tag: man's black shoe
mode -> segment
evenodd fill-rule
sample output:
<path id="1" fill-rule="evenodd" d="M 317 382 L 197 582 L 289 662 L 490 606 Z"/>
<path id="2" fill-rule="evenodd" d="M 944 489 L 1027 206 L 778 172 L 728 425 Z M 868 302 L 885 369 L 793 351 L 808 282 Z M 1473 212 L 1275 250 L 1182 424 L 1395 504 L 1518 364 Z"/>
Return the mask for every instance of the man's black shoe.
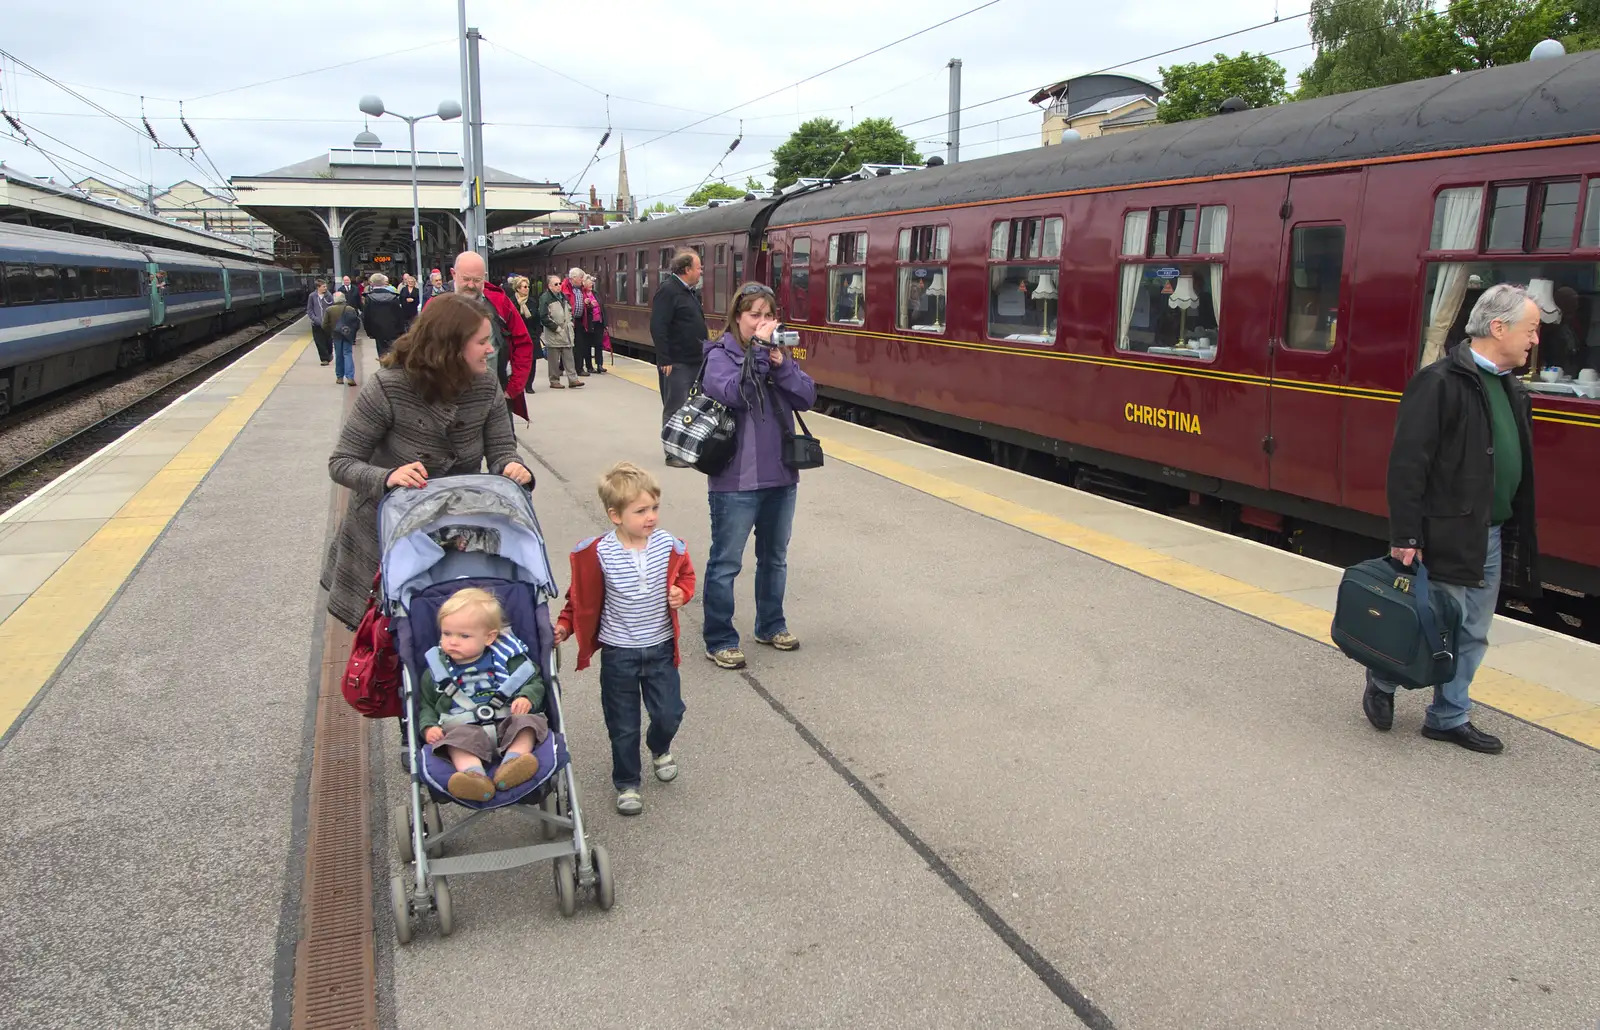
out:
<path id="1" fill-rule="evenodd" d="M 1393 694 L 1381 690 L 1375 684 L 1368 682 L 1362 701 L 1363 710 L 1370 723 L 1379 731 L 1389 731 L 1393 726 L 1394 698 Z"/>
<path id="2" fill-rule="evenodd" d="M 1488 754 L 1497 754 L 1503 750 L 1503 743 L 1498 737 L 1480 731 L 1470 721 L 1455 728 L 1444 730 L 1424 725 L 1421 734 L 1430 739 L 1451 742 L 1472 751 Z"/>

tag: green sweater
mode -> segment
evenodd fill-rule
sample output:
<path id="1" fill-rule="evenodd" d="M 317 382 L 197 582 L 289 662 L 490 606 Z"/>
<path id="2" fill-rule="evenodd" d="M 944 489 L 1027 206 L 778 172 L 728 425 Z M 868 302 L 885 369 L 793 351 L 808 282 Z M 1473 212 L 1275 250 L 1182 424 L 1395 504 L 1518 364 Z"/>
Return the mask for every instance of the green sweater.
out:
<path id="1" fill-rule="evenodd" d="M 454 705 L 450 697 L 442 692 L 429 669 L 425 667 L 419 687 L 419 732 L 440 724 L 441 716 L 451 711 Z M 536 713 L 542 710 L 545 694 L 545 686 L 541 676 L 535 674 L 514 697 L 526 697 L 532 704 L 531 711 Z M 516 655 L 507 664 L 507 672 L 514 672 L 529 659 L 523 655 Z"/>
<path id="2" fill-rule="evenodd" d="M 1513 513 L 1513 501 L 1523 473 L 1523 457 L 1516 418 L 1513 409 L 1505 376 L 1492 373 L 1479 366 L 1478 370 L 1487 397 L 1491 420 L 1494 478 L 1491 523 L 1498 525 L 1509 520 Z"/>

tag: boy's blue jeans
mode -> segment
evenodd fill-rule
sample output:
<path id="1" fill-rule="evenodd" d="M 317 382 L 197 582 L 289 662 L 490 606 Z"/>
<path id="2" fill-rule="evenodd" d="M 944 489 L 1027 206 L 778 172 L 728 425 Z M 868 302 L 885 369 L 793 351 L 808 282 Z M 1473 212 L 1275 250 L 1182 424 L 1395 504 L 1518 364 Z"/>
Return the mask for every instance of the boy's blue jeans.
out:
<path id="1" fill-rule="evenodd" d="M 335 368 L 336 378 L 354 379 L 353 346 L 351 342 L 335 335 L 333 341 Z"/>
<path id="2" fill-rule="evenodd" d="M 651 718 L 645 740 L 653 757 L 667 753 L 685 712 L 678 669 L 674 663 L 675 642 L 670 639 L 647 648 L 628 648 L 603 645 L 600 650 L 600 682 L 602 707 L 612 749 L 614 786 L 618 791 L 641 786 L 640 734 L 640 700 Z"/>
<path id="3" fill-rule="evenodd" d="M 756 611 L 755 635 L 763 640 L 788 629 L 783 608 L 787 568 L 786 553 L 792 530 L 797 489 L 795 485 L 747 491 L 710 491 L 711 546 L 703 592 L 703 637 L 707 652 L 740 646 L 740 637 L 734 626 L 734 582 L 741 569 L 744 550 L 753 528 L 755 536 L 756 566 L 754 587 Z"/>

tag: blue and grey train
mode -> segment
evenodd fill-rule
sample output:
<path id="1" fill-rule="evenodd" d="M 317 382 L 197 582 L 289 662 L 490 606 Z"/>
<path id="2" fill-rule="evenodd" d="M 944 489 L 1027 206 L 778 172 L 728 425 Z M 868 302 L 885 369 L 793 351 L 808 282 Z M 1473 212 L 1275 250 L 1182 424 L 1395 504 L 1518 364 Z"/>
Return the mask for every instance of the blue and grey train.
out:
<path id="1" fill-rule="evenodd" d="M 0 223 L 0 416 L 11 408 L 81 381 L 164 354 L 183 343 L 255 321 L 266 313 L 303 301 L 312 279 L 290 269 L 140 245 L 116 243 L 73 234 Z"/>

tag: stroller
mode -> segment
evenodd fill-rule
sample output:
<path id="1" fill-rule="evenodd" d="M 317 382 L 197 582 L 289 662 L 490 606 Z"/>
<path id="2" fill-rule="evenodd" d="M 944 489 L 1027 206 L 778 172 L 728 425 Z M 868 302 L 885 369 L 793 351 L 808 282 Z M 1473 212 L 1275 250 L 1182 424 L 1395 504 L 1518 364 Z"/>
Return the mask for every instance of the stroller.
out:
<path id="1" fill-rule="evenodd" d="M 438 478 L 421 489 L 392 491 L 380 504 L 381 589 L 403 670 L 401 726 L 410 798 L 394 812 L 391 833 L 403 873 L 391 877 L 391 903 L 398 942 L 409 943 L 414 919 L 431 908 L 441 934 L 450 935 L 455 921 L 449 885 L 450 877 L 507 870 L 539 862 L 552 861 L 558 903 L 564 917 L 575 913 L 578 891 L 592 889 L 600 909 L 612 908 L 614 884 L 606 849 L 588 844 L 564 733 L 558 659 L 547 602 L 558 595 L 529 492 L 505 477 L 479 474 Z M 540 768 L 533 779 L 481 803 L 458 800 L 444 789 L 454 767 L 422 744 L 417 727 L 418 689 L 428 650 L 438 642 L 438 609 L 453 593 L 470 585 L 490 591 L 502 605 L 513 632 L 524 644 L 544 681 L 549 734 L 536 750 Z M 537 826 L 540 843 L 443 857 L 444 846 L 485 815 L 502 810 L 518 814 Z M 440 803 L 457 804 L 470 812 L 445 828 Z"/>

